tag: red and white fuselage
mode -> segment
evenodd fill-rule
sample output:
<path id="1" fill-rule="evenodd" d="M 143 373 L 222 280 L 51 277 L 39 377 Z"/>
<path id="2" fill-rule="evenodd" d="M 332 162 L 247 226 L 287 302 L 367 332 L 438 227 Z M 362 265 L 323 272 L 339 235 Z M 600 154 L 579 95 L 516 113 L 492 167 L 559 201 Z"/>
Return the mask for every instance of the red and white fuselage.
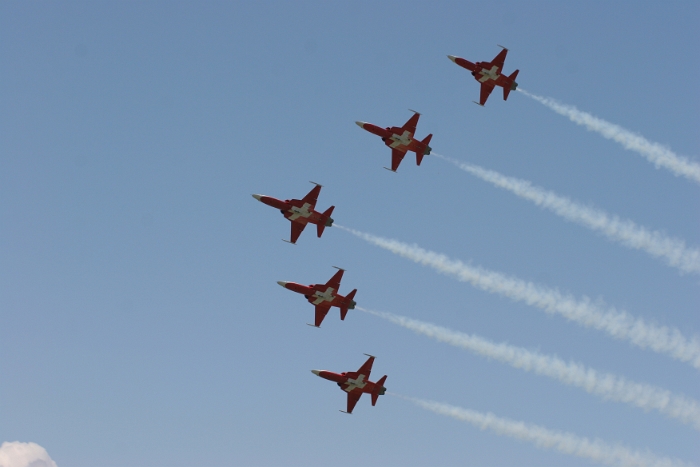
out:
<path id="1" fill-rule="evenodd" d="M 385 375 L 376 382 L 371 382 L 369 378 L 375 357 L 370 356 L 358 371 L 354 372 L 349 372 L 337 373 L 325 370 L 310 370 L 316 375 L 325 379 L 335 382 L 341 389 L 347 393 L 347 408 L 346 413 L 351 413 L 362 394 L 371 394 L 373 407 L 377 403 L 378 396 L 386 394 L 386 389 L 384 386 L 387 376 Z"/>
<path id="2" fill-rule="evenodd" d="M 314 326 L 319 327 L 331 307 L 338 307 L 340 310 L 340 317 L 343 321 L 349 309 L 355 309 L 356 303 L 354 299 L 357 289 L 352 290 L 346 297 L 338 293 L 344 270 L 340 269 L 326 284 L 319 284 L 305 285 L 294 282 L 282 281 L 278 281 L 279 285 L 287 289 L 304 295 L 308 302 L 314 305 L 315 309 L 315 322 Z"/>
<path id="3" fill-rule="evenodd" d="M 284 217 L 292 222 L 290 243 L 296 243 L 297 239 L 308 223 L 317 224 L 317 234 L 320 239 L 325 227 L 329 227 L 333 224 L 333 220 L 330 216 L 334 209 L 334 205 L 322 213 L 315 210 L 317 199 L 322 185 L 316 185 L 302 200 L 294 199 L 282 200 L 272 197 L 264 195 L 254 194 L 252 196 L 259 201 L 267 205 L 280 210 Z"/>
<path id="4" fill-rule="evenodd" d="M 389 127 L 383 128 L 371 123 L 357 121 L 356 124 L 367 131 L 381 137 L 385 145 L 393 149 L 398 149 L 404 152 L 411 151 L 418 154 L 427 155 L 431 153 L 431 148 L 426 144 L 414 138 L 411 132 L 400 127 Z"/>
<path id="5" fill-rule="evenodd" d="M 509 93 L 517 88 L 518 84 L 515 80 L 520 70 L 516 70 L 510 75 L 501 74 L 507 54 L 508 49 L 504 48 L 491 62 L 479 62 L 473 63 L 463 58 L 448 55 L 448 58 L 458 65 L 470 71 L 473 77 L 481 84 L 480 99 L 479 105 L 484 105 L 495 86 L 503 87 L 504 92 L 504 100 L 507 100 Z"/>
<path id="6" fill-rule="evenodd" d="M 381 137 L 385 145 L 392 149 L 392 166 L 390 170 L 395 172 L 400 164 L 403 158 L 408 151 L 415 152 L 416 156 L 417 165 L 420 165 L 424 156 L 430 154 L 432 149 L 429 144 L 433 134 L 429 134 L 423 141 L 414 138 L 415 133 L 420 114 L 416 112 L 402 127 L 389 127 L 383 128 L 368 122 L 357 121 L 356 124 L 367 131 Z"/>

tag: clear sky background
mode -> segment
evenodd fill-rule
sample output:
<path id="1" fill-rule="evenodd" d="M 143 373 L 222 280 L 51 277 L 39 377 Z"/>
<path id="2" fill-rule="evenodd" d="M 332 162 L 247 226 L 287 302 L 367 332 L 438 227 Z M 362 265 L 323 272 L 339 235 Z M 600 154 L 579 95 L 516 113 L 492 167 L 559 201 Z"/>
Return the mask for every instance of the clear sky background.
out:
<path id="1" fill-rule="evenodd" d="M 375 408 L 364 395 L 351 417 L 341 413 L 346 397 L 334 384 L 312 375 L 309 369 L 356 370 L 370 353 L 377 356 L 372 379 L 388 373 L 388 391 L 438 401 L 700 463 L 699 432 L 663 415 L 600 399 L 581 390 L 433 341 L 355 309 L 342 323 L 335 308 L 319 330 L 309 327 L 314 309 L 300 296 L 277 286 L 276 280 L 325 283 L 339 266 L 347 269 L 340 292 L 358 288 L 357 303 L 365 308 L 396 313 L 560 357 L 700 399 L 700 376 L 691 366 L 462 283 L 373 246 L 335 227 L 318 239 L 309 227 L 295 247 L 280 240 L 289 237 L 289 221 L 249 196 L 256 192 L 282 198 L 302 198 L 316 181 L 324 185 L 317 208 L 334 205 L 337 224 L 407 242 L 571 294 L 598 299 L 652 322 L 677 327 L 688 337 L 700 334 L 700 282 L 698 274 L 683 274 L 644 253 L 623 247 L 482 181 L 437 158 L 426 157 L 420 168 L 409 155 L 396 174 L 384 170 L 391 153 L 379 139 L 354 125 L 358 119 L 384 126 L 403 125 L 413 108 L 422 112 L 417 137 L 433 133 L 433 151 L 522 179 L 700 246 L 700 185 L 675 176 L 516 92 L 505 103 L 498 88 L 483 109 L 477 106 L 479 87 L 468 72 L 447 60 L 447 53 L 476 61 L 493 59 L 502 43 L 510 49 L 504 72 L 520 69 L 519 86 L 533 93 L 553 97 L 645 136 L 697 161 L 700 154 L 700 5 L 696 2 L 490 2 L 3 2 L 0 6 L 0 427 L 0 441 L 32 441 L 44 447 L 60 467 L 292 465 L 479 466 L 591 465 L 588 461 L 545 450 L 429 412 L 396 397 L 382 396 Z"/>

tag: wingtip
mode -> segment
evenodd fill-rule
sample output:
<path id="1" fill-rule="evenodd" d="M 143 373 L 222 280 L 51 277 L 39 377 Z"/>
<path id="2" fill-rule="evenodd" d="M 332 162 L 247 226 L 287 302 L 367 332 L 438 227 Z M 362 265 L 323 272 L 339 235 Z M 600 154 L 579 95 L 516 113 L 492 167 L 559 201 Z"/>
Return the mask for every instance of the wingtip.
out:
<path id="1" fill-rule="evenodd" d="M 363 354 L 369 357 L 376 358 L 375 356 L 370 354 L 365 353 Z"/>
<path id="2" fill-rule="evenodd" d="M 332 266 L 332 267 L 337 269 L 341 271 L 345 271 L 345 269 L 340 267 L 334 266 Z"/>
<path id="3" fill-rule="evenodd" d="M 308 181 L 311 183 L 317 186 L 322 187 L 324 186 L 320 184 L 313 181 Z"/>

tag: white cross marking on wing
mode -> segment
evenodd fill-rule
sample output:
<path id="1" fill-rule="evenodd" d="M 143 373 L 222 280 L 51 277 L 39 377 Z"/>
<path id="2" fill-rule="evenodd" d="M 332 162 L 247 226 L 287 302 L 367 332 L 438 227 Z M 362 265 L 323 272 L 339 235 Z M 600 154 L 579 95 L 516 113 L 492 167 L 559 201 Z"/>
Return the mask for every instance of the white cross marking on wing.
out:
<path id="1" fill-rule="evenodd" d="M 289 210 L 293 214 L 288 218 L 291 220 L 295 220 L 301 217 L 308 218 L 312 215 L 309 209 L 311 205 L 308 203 L 304 203 L 302 207 L 300 208 L 293 206 Z"/>
<path id="2" fill-rule="evenodd" d="M 366 384 L 364 381 L 365 375 L 359 375 L 357 379 L 348 378 L 347 383 L 345 383 L 349 386 L 343 389 L 347 392 L 350 392 L 356 388 L 363 388 Z"/>
<path id="3" fill-rule="evenodd" d="M 479 73 L 483 76 L 478 80 L 482 83 L 490 79 L 495 80 L 497 80 L 500 76 L 497 71 L 498 67 L 494 65 L 490 70 L 484 69 L 482 69 Z"/>
<path id="4" fill-rule="evenodd" d="M 313 295 L 318 298 L 312 304 L 317 305 L 325 301 L 328 302 L 332 302 L 335 297 L 333 293 L 336 290 L 329 286 L 326 291 L 322 292 L 316 291 Z"/>
<path id="5" fill-rule="evenodd" d="M 411 143 L 412 139 L 409 131 L 405 130 L 401 135 L 394 134 L 390 137 L 393 142 L 389 147 L 395 148 L 399 146 L 407 146 Z"/>

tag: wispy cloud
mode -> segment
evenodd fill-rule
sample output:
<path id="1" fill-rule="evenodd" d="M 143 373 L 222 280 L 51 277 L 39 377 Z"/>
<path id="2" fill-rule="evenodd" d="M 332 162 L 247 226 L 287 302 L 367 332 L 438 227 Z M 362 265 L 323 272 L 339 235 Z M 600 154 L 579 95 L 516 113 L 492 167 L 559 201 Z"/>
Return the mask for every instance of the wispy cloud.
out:
<path id="1" fill-rule="evenodd" d="M 529 442 L 542 449 L 555 450 L 565 454 L 588 459 L 595 462 L 609 465 L 625 467 L 689 467 L 693 465 L 676 459 L 654 455 L 649 450 L 642 452 L 633 450 L 618 444 L 612 445 L 597 439 L 591 440 L 571 433 L 552 430 L 539 426 L 499 417 L 491 413 L 483 413 L 433 401 L 404 396 L 392 393 L 390 394 L 411 402 L 420 407 L 438 414 L 448 416 L 471 424 L 483 430 L 489 430 L 497 434 Z"/>
<path id="2" fill-rule="evenodd" d="M 0 446 L 0 467 L 57 467 L 55 462 L 51 458 L 43 447 L 33 442 L 22 442 L 17 441 L 13 442 L 3 442 Z"/>
<path id="3" fill-rule="evenodd" d="M 677 155 L 667 147 L 649 141 L 643 137 L 630 131 L 585 112 L 579 110 L 574 106 L 563 104 L 553 99 L 532 94 L 518 87 L 521 93 L 543 104 L 552 110 L 568 118 L 579 125 L 585 126 L 589 130 L 594 131 L 620 144 L 626 149 L 634 151 L 640 154 L 658 167 L 662 167 L 669 170 L 678 176 L 683 176 L 696 182 L 700 183 L 700 164 L 696 163 L 685 157 Z"/>
<path id="4" fill-rule="evenodd" d="M 657 258 L 662 258 L 666 263 L 683 271 L 695 273 L 700 272 L 700 249 L 686 247 L 684 240 L 669 237 L 658 231 L 652 231 L 637 225 L 633 221 L 612 216 L 601 210 L 585 206 L 539 187 L 534 186 L 528 181 L 505 176 L 497 172 L 440 155 L 434 155 L 454 164 L 461 169 L 497 186 L 508 190 L 520 197 L 526 199 L 563 217 L 598 232 L 630 248 L 642 250 Z"/>
<path id="5" fill-rule="evenodd" d="M 453 346 L 469 350 L 483 356 L 497 360 L 523 370 L 552 378 L 564 384 L 582 388 L 587 392 L 601 397 L 606 400 L 626 403 L 647 410 L 656 410 L 670 417 L 691 425 L 700 431 L 700 403 L 687 397 L 674 394 L 667 390 L 647 384 L 633 382 L 612 374 L 600 372 L 578 363 L 567 362 L 557 357 L 502 343 L 498 344 L 481 337 L 452 330 L 433 324 L 386 312 L 375 311 L 357 307 L 360 310 L 384 319 L 405 328 Z"/>
<path id="6" fill-rule="evenodd" d="M 679 330 L 646 322 L 642 319 L 633 317 L 627 312 L 610 307 L 599 301 L 595 302 L 586 297 L 579 299 L 567 294 L 510 276 L 466 264 L 461 261 L 451 259 L 444 255 L 396 240 L 384 238 L 333 224 L 374 245 L 455 278 L 488 292 L 496 293 L 541 309 L 548 313 L 561 315 L 576 323 L 603 331 L 616 338 L 626 340 L 642 348 L 648 348 L 660 353 L 666 354 L 678 360 L 689 363 L 694 367 L 700 370 L 700 338 L 687 339 Z"/>

